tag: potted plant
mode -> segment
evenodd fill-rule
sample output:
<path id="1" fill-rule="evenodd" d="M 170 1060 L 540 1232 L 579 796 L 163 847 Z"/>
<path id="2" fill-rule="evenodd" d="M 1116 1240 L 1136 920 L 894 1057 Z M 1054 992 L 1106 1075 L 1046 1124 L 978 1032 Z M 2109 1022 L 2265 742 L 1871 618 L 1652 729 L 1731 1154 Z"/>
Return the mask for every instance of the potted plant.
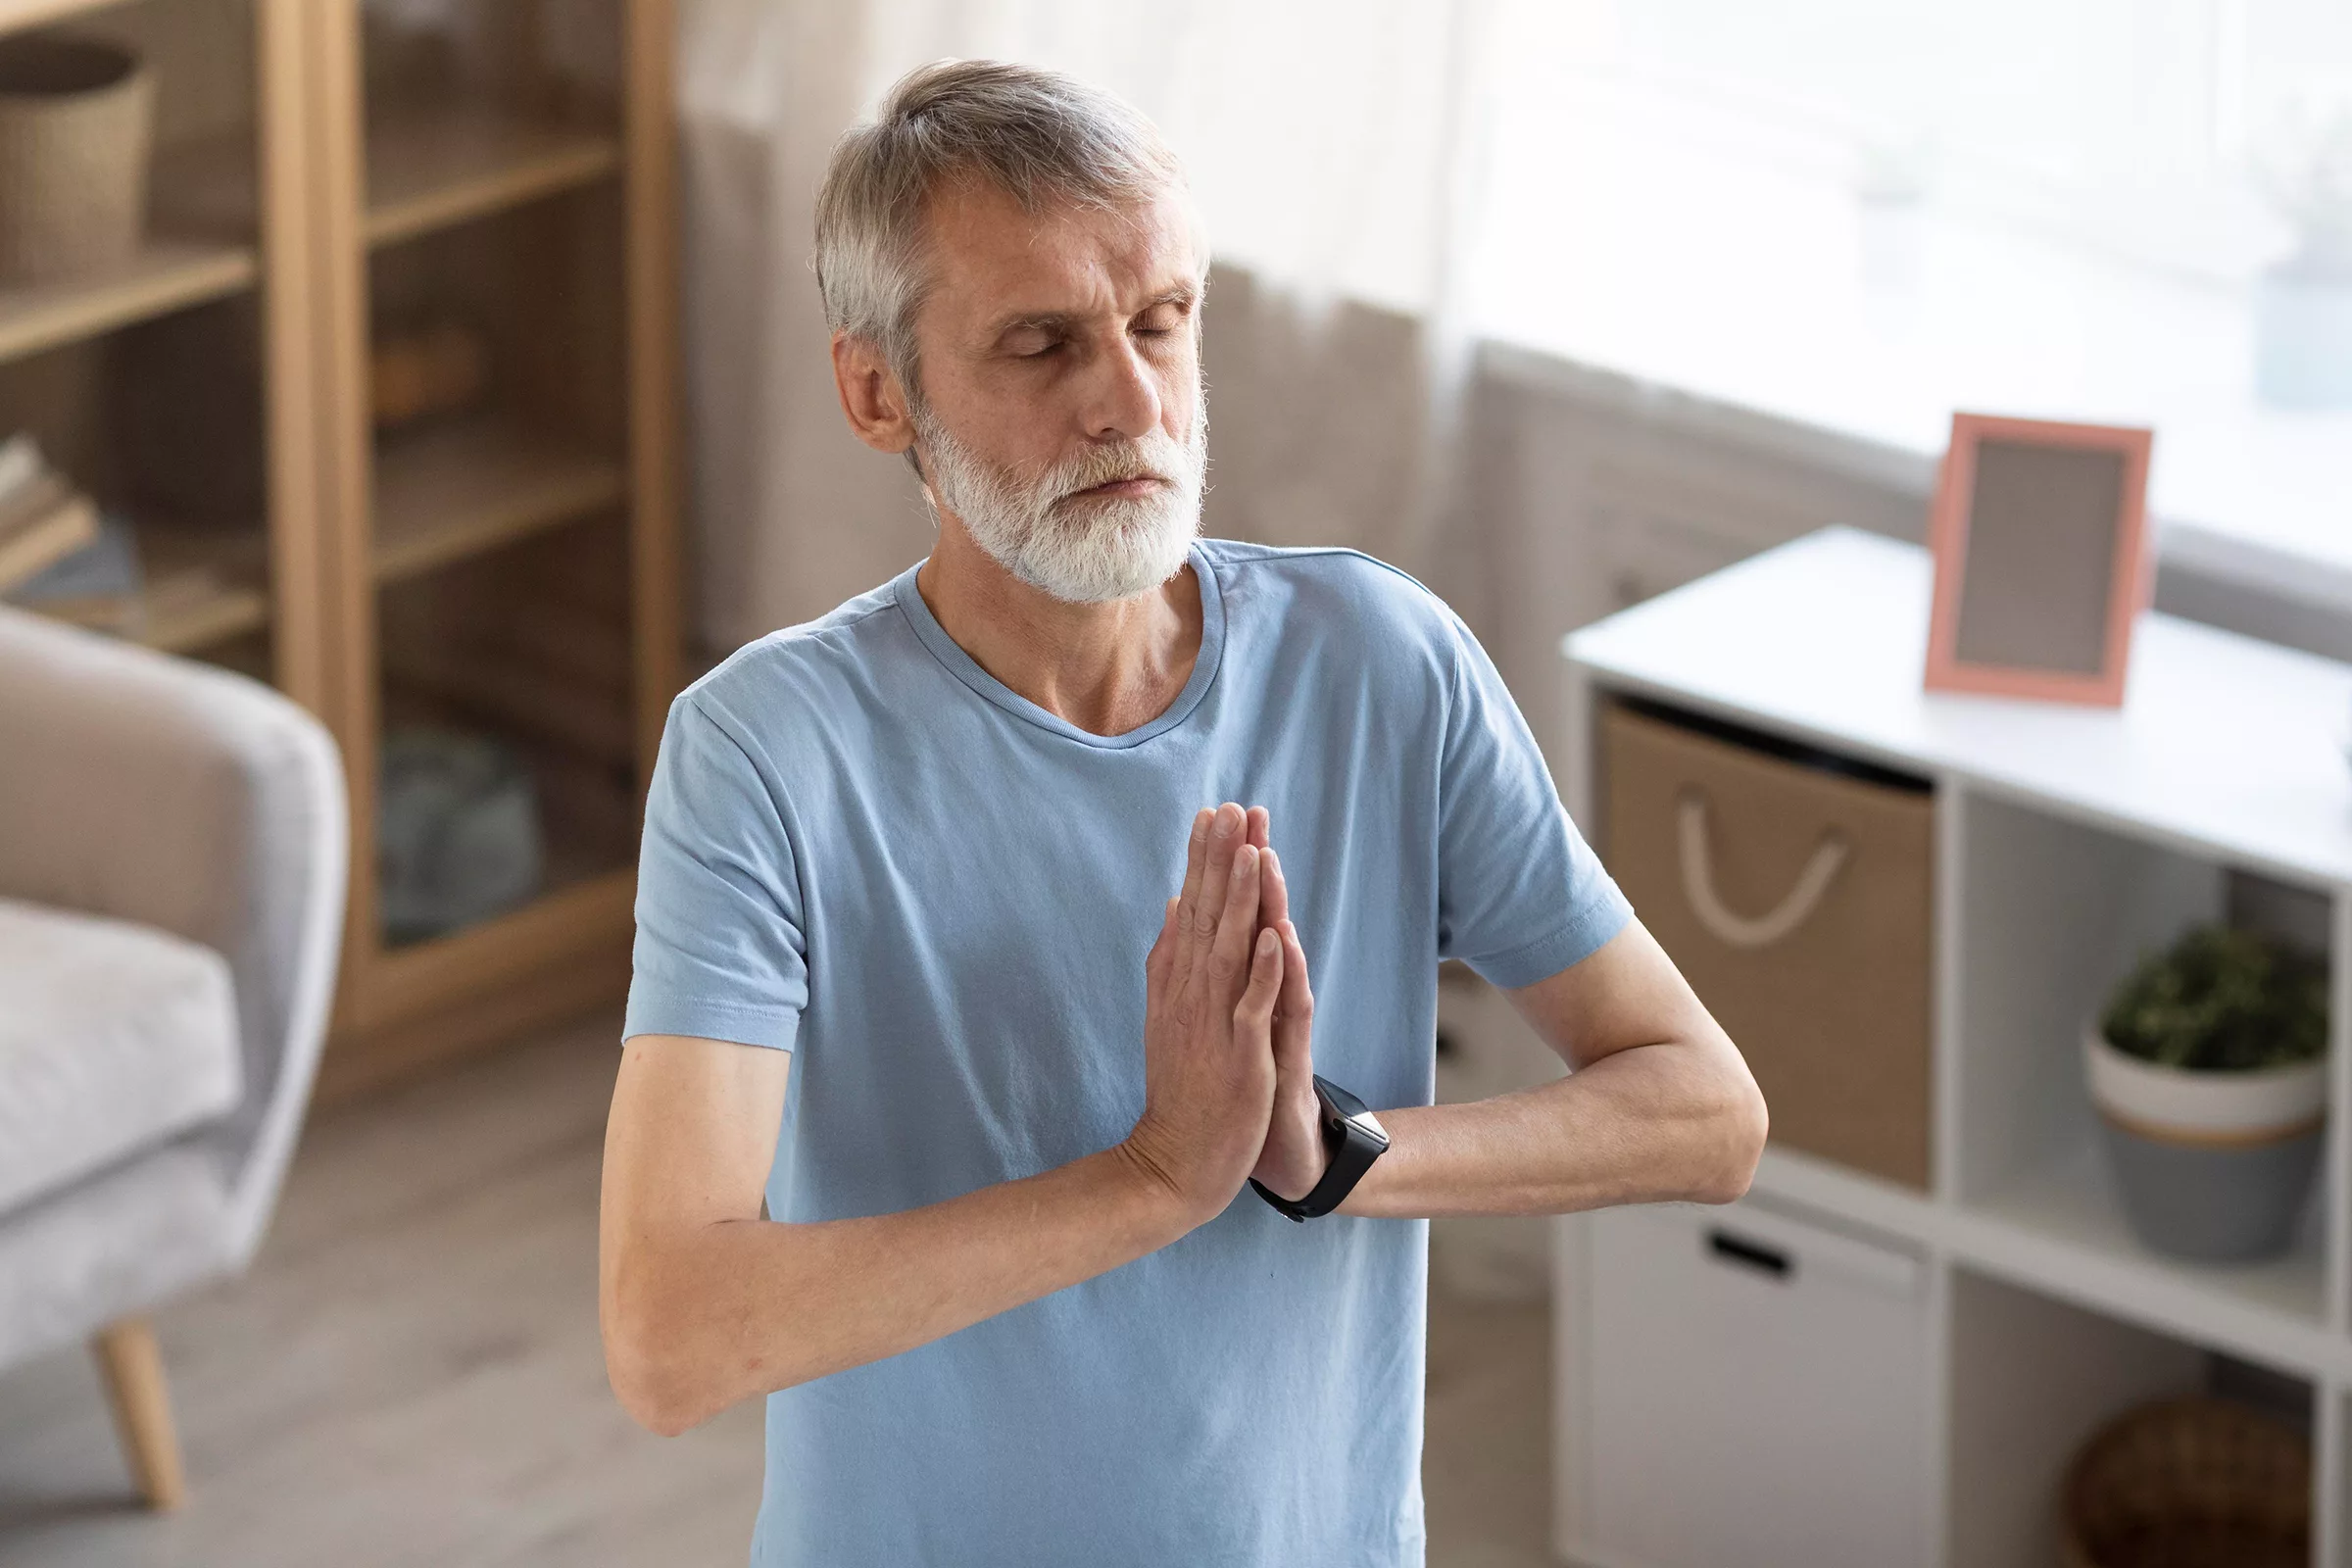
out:
<path id="1" fill-rule="evenodd" d="M 2117 989 L 2083 1041 L 2086 1074 L 2130 1221 L 2147 1245 L 2171 1254 L 2210 1261 L 2243 1261 L 2277 1254 L 2289 1247 L 2320 1152 L 2327 1103 L 2327 970 L 2325 961 L 2261 933 L 2213 924 L 2191 930 L 2168 950 L 2149 956 Z"/>

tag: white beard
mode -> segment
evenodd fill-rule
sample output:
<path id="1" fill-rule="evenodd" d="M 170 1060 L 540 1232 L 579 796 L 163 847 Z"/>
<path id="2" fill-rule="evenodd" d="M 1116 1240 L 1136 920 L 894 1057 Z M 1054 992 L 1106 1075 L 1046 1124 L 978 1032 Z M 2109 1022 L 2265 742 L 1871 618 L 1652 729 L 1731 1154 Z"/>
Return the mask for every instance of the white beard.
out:
<path id="1" fill-rule="evenodd" d="M 1164 582 L 1182 567 L 1199 530 L 1206 462 L 1205 399 L 1197 388 L 1189 444 L 1181 445 L 1159 428 L 1141 439 L 1095 446 L 1030 479 L 989 464 L 954 437 L 919 398 L 910 415 L 926 458 L 935 503 L 956 514 L 980 548 L 1015 578 L 1060 601 L 1077 604 L 1103 603 L 1136 596 Z M 1145 498 L 1072 500 L 1076 491 L 1144 474 L 1167 481 Z"/>

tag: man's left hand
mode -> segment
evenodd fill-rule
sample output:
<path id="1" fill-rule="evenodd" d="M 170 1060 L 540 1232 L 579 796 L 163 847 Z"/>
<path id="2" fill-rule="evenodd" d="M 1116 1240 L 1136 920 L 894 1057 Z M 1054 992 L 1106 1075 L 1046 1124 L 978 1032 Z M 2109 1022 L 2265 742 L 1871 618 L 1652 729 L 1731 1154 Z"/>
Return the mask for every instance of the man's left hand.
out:
<path id="1" fill-rule="evenodd" d="M 1278 933 L 1283 945 L 1283 974 L 1271 1032 L 1277 1078 L 1272 1114 L 1260 1158 L 1251 1174 L 1261 1184 L 1285 1200 L 1301 1200 L 1320 1181 L 1329 1160 L 1321 1130 L 1320 1106 L 1312 1083 L 1311 1032 L 1313 1004 L 1305 955 L 1289 911 L 1287 890 L 1279 859 L 1270 847 L 1270 814 L 1262 808 L 1252 808 L 1248 814 L 1249 841 L 1259 849 L 1262 858 L 1260 924 Z"/>

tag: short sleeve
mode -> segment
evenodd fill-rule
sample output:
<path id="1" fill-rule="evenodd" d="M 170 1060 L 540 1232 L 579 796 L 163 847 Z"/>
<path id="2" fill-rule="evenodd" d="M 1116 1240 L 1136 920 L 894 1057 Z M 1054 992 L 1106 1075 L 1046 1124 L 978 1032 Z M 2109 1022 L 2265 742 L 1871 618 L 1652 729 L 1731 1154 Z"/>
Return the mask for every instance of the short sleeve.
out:
<path id="1" fill-rule="evenodd" d="M 691 1036 L 790 1050 L 808 998 L 808 974 L 797 867 L 777 803 L 747 750 L 687 694 L 671 706 L 649 795 L 639 861 L 633 969 L 622 1038 L 648 1033 Z"/>
<path id="2" fill-rule="evenodd" d="M 1533 984 L 1576 963 L 1615 936 L 1631 917 L 1632 907 L 1567 814 L 1530 729 L 1490 660 L 1465 625 L 1447 614 L 1455 652 L 1439 786 L 1439 956 L 1461 959 L 1493 984 L 1508 989 Z"/>

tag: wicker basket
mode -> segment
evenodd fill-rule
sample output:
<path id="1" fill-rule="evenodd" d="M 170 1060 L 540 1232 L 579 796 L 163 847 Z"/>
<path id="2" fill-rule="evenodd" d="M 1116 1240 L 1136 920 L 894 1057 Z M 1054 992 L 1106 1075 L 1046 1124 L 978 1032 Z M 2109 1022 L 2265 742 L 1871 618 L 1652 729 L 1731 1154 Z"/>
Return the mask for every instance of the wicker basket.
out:
<path id="1" fill-rule="evenodd" d="M 0 38 L 0 281 L 47 281 L 121 261 L 136 249 L 143 226 L 153 109 L 153 77 L 131 50 L 111 42 L 32 32 Z"/>
<path id="2" fill-rule="evenodd" d="M 2077 1455 L 2066 1480 L 2063 1499 L 2066 1562 L 2070 1568 L 2303 1568 L 2310 1561 L 2311 1457 L 2307 1441 L 2281 1423 L 2242 1406 L 2209 1398 L 2184 1398 L 2146 1406 L 2128 1413 L 2097 1433 Z"/>

